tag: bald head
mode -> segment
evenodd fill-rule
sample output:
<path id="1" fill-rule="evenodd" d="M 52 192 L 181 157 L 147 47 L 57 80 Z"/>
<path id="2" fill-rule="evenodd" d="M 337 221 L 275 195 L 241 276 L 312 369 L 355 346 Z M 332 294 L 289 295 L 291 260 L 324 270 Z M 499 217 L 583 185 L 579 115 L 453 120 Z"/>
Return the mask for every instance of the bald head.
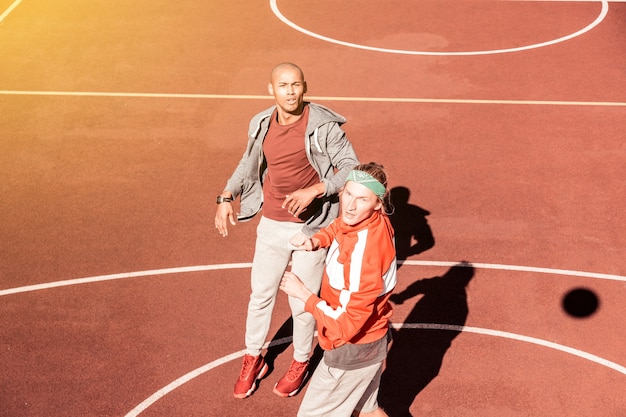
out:
<path id="1" fill-rule="evenodd" d="M 277 76 L 286 70 L 289 71 L 294 71 L 298 72 L 302 81 L 304 81 L 304 76 L 303 72 L 300 67 L 292 63 L 286 62 L 278 65 L 272 70 L 270 77 L 270 83 L 273 83 L 276 79 Z"/>

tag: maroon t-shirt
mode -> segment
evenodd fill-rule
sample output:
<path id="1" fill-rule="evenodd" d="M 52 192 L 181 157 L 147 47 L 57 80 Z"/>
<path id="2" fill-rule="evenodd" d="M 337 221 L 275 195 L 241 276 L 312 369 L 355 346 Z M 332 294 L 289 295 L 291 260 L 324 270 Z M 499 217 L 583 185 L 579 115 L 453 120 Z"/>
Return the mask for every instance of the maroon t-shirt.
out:
<path id="1" fill-rule="evenodd" d="M 292 124 L 286 125 L 280 125 L 277 120 L 277 113 L 273 113 L 268 131 L 263 144 L 263 149 L 267 163 L 267 174 L 264 181 L 263 190 L 264 194 L 263 215 L 273 220 L 282 221 L 302 222 L 314 214 L 311 206 L 300 215 L 300 218 L 296 218 L 291 214 L 282 205 L 287 195 L 297 190 L 317 184 L 320 180 L 318 174 L 310 164 L 305 151 L 305 135 L 309 112 L 309 107 L 305 105 L 302 117 Z M 314 201 L 312 206 L 316 206 Z"/>

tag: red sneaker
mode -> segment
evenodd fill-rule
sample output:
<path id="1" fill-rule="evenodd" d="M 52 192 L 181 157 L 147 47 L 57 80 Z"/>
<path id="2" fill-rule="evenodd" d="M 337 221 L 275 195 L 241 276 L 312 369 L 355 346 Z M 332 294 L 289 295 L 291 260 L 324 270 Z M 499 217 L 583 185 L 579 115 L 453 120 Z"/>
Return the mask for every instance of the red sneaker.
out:
<path id="1" fill-rule="evenodd" d="M 299 392 L 308 373 L 308 368 L 309 362 L 299 362 L 293 359 L 290 367 L 286 373 L 276 384 L 273 389 L 274 393 L 282 397 L 290 397 L 295 395 Z"/>
<path id="2" fill-rule="evenodd" d="M 234 389 L 234 398 L 244 399 L 251 395 L 255 390 L 258 384 L 258 381 L 264 377 L 268 370 L 268 366 L 261 355 L 255 356 L 245 354 L 243 360 L 242 366 L 239 378 L 236 383 Z"/>

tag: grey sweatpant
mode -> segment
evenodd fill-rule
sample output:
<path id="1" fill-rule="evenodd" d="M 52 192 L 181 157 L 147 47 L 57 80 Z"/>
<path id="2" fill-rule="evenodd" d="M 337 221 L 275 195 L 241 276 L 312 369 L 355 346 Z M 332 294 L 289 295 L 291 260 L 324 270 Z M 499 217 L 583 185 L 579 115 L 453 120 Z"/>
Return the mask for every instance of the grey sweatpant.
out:
<path id="1" fill-rule="evenodd" d="M 255 356 L 260 354 L 268 334 L 274 305 L 282 276 L 291 260 L 291 271 L 298 276 L 312 292 L 318 293 L 321 283 L 326 254 L 326 249 L 310 252 L 296 250 L 288 241 L 295 235 L 301 232 L 302 223 L 275 221 L 262 216 L 257 229 L 257 238 L 251 273 L 251 292 L 247 316 L 245 341 L 247 353 Z M 315 327 L 315 321 L 312 315 L 304 311 L 304 303 L 296 298 L 288 297 L 293 319 L 293 335 L 294 359 L 302 363 L 310 358 Z"/>

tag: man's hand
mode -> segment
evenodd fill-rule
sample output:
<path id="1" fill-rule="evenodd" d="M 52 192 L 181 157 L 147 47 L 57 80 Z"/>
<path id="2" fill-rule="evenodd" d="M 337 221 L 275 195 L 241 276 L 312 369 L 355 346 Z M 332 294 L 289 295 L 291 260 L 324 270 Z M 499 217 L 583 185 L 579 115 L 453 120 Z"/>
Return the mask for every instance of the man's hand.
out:
<path id="1" fill-rule="evenodd" d="M 215 221 L 215 226 L 220 234 L 225 238 L 228 234 L 228 223 L 234 226 L 236 225 L 236 217 L 234 212 L 233 207 L 231 202 L 224 202 L 219 204 L 216 212 Z"/>
<path id="2" fill-rule="evenodd" d="M 280 284 L 280 289 L 288 295 L 299 299 L 304 302 L 313 294 L 302 282 L 295 274 L 290 271 L 286 271 L 284 274 Z"/>
<path id="3" fill-rule="evenodd" d="M 313 186 L 295 191 L 291 194 L 287 195 L 282 205 L 282 208 L 287 209 L 289 213 L 295 217 L 299 217 L 302 214 L 315 198 L 323 195 L 325 191 L 325 183 L 319 183 Z"/>
<path id="4" fill-rule="evenodd" d="M 312 251 L 319 249 L 320 242 L 316 239 L 311 238 L 307 237 L 304 233 L 299 233 L 295 235 L 290 239 L 290 244 L 299 250 Z"/>

